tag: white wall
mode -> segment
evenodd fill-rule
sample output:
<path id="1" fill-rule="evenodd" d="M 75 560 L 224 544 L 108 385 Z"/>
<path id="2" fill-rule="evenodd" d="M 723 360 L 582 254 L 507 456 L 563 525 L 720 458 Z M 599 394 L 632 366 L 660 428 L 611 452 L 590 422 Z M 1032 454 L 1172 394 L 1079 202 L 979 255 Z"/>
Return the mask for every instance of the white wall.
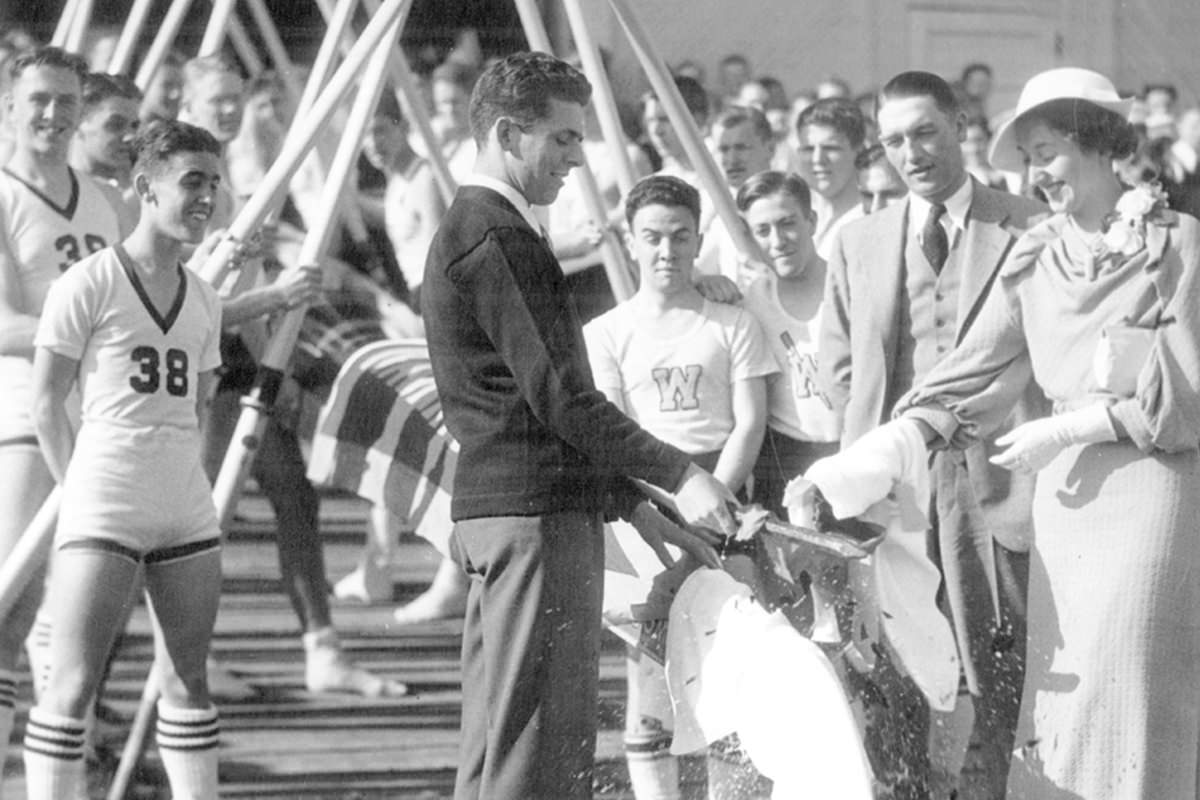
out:
<path id="1" fill-rule="evenodd" d="M 778 76 L 790 93 L 809 86 L 830 72 L 848 79 L 856 91 L 875 87 L 903 68 L 923 68 L 951 74 L 973 60 L 992 61 L 998 69 L 994 111 L 1013 101 L 1021 85 L 1034 72 L 1057 65 L 1087 66 L 1109 74 L 1119 86 L 1135 91 L 1148 81 L 1172 80 L 1179 86 L 1185 106 L 1200 99 L 1200 0 L 635 0 L 634 6 L 669 65 L 688 58 L 704 64 L 713 83 L 719 59 L 733 51 L 746 55 L 756 72 Z M 593 28 L 613 55 L 619 93 L 634 98 L 646 85 L 605 0 L 585 0 Z"/>

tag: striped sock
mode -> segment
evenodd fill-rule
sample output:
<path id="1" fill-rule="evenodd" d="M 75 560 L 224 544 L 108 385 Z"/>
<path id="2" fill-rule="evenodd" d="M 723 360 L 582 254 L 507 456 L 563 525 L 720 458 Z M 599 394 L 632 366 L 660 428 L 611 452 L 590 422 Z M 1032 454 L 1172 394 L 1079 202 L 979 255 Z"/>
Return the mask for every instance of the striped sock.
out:
<path id="1" fill-rule="evenodd" d="M 28 800 L 60 800 L 77 797 L 83 784 L 85 765 L 83 756 L 84 744 L 84 724 L 82 720 L 54 715 L 33 707 L 29 713 L 24 742 L 24 760 Z"/>
<path id="2" fill-rule="evenodd" d="M 637 800 L 680 800 L 678 759 L 669 752 L 671 733 L 655 733 L 645 735 L 626 733 L 624 737 L 625 752 L 631 787 Z"/>
<path id="3" fill-rule="evenodd" d="M 192 709 L 172 707 L 160 700 L 158 704 L 158 717 L 156 737 L 160 755 L 175 800 L 217 800 L 219 727 L 217 710 L 213 705 L 203 709 Z"/>
<path id="4" fill-rule="evenodd" d="M 0 669 L 0 767 L 4 765 L 14 720 L 16 694 L 19 676 L 15 671 Z M 2 772 L 0 772 L 0 781 L 2 781 Z"/>
<path id="5" fill-rule="evenodd" d="M 52 619 L 44 604 L 39 609 L 33 626 L 25 642 L 28 659 L 36 698 L 41 698 L 50 679 L 50 642 L 52 631 Z"/>

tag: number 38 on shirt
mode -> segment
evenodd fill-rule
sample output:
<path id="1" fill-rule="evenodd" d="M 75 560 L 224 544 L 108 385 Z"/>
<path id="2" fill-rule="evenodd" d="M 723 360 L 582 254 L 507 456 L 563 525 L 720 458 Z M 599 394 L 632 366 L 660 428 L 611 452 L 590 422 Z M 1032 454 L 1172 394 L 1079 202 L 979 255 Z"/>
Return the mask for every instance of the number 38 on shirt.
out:
<path id="1" fill-rule="evenodd" d="M 153 394 L 163 387 L 168 394 L 178 397 L 187 396 L 189 389 L 188 366 L 189 362 L 187 351 L 175 348 L 169 348 L 162 353 L 152 346 L 137 346 L 131 352 L 131 358 L 139 367 L 139 373 L 129 378 L 130 387 L 140 394 Z"/>

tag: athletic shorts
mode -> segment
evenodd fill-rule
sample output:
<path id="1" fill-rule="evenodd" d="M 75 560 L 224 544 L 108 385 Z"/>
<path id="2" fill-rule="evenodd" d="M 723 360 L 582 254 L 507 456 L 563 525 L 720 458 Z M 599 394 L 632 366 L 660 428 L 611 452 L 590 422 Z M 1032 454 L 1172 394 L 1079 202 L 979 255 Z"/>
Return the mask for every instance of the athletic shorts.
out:
<path id="1" fill-rule="evenodd" d="M 62 501 L 55 542 L 58 549 L 71 542 L 92 539 L 107 540 L 142 554 L 219 537 L 219 529 L 210 486 L 202 467 L 200 432 L 164 426 L 138 428 L 87 421 L 80 430 L 63 484 Z"/>

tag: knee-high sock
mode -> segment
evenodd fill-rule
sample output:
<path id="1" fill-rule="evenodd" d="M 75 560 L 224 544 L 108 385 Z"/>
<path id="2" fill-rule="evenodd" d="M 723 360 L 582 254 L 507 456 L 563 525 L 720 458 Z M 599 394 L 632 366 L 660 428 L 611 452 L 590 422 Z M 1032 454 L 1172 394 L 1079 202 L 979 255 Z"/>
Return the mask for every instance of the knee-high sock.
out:
<path id="1" fill-rule="evenodd" d="M 15 704 L 18 676 L 16 672 L 9 670 L 0 670 L 0 767 L 4 762 L 12 730 L 15 711 Z M 2 784 L 2 774 L 0 774 L 0 784 Z"/>
<path id="2" fill-rule="evenodd" d="M 191 709 L 169 706 L 160 700 L 157 707 L 158 711 L 156 738 L 161 759 L 171 787 L 173 797 L 179 800 L 213 800 L 217 799 L 219 730 L 217 709 L 213 706 L 202 709 Z"/>
<path id="3" fill-rule="evenodd" d="M 28 800 L 59 800 L 78 797 L 83 783 L 85 766 L 84 757 L 84 721 L 47 713 L 35 708 L 30 711 L 24 741 L 24 759 Z"/>
<path id="4" fill-rule="evenodd" d="M 670 734 L 657 733 L 645 735 L 632 734 L 627 732 L 624 737 L 626 760 L 632 788 L 636 800 L 679 800 L 680 795 L 678 759 L 669 752 L 671 739 Z"/>

